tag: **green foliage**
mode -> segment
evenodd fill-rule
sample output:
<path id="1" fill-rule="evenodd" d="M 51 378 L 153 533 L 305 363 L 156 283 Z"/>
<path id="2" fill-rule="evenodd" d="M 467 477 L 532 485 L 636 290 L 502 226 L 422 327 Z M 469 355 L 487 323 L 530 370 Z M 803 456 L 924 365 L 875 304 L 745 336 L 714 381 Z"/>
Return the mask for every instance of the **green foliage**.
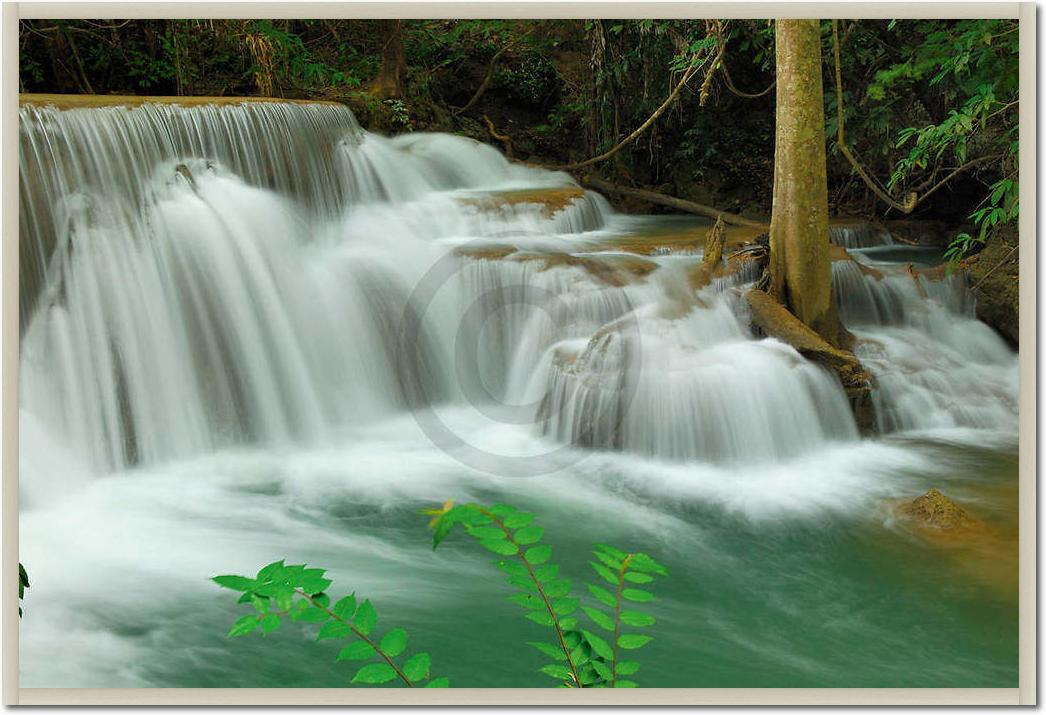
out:
<path id="1" fill-rule="evenodd" d="M 350 640 L 337 654 L 337 661 L 370 661 L 357 669 L 350 682 L 362 684 L 384 684 L 397 679 L 408 687 L 417 687 L 428 681 L 423 687 L 450 687 L 446 677 L 430 678 L 431 659 L 428 653 L 418 652 L 401 659 L 408 650 L 409 636 L 405 629 L 397 627 L 387 631 L 378 639 L 372 638 L 378 623 L 378 612 L 368 599 L 359 604 L 355 593 L 346 596 L 333 603 L 326 592 L 333 582 L 325 576 L 325 570 L 301 565 L 287 565 L 281 560 L 263 567 L 254 578 L 236 575 L 220 575 L 212 579 L 217 585 L 240 593 L 239 603 L 249 604 L 255 612 L 238 618 L 228 632 L 228 637 L 241 637 L 260 630 L 263 636 L 276 631 L 285 619 L 319 626 L 315 640 Z"/>
<path id="2" fill-rule="evenodd" d="M 898 93 L 916 93 L 920 98 L 919 111 L 928 121 L 907 124 L 897 132 L 892 147 L 899 151 L 887 186 L 898 194 L 913 190 L 929 192 L 958 169 L 979 173 L 978 179 L 989 188 L 982 203 L 969 216 L 978 229 L 976 237 L 964 231 L 951 242 L 946 255 L 952 265 L 977 246 L 982 245 L 996 228 L 1015 221 L 1019 215 L 1018 189 L 1016 168 L 1019 149 L 1017 116 L 1019 39 L 1016 20 L 929 20 L 904 23 L 893 20 L 886 29 L 902 50 L 897 60 L 877 71 L 866 92 L 874 107 L 899 107 Z"/>
<path id="3" fill-rule="evenodd" d="M 562 687 L 636 687 L 636 682 L 622 677 L 636 674 L 639 662 L 621 659 L 621 651 L 640 649 L 653 639 L 648 635 L 628 630 L 653 626 L 656 618 L 627 604 L 651 602 L 654 594 L 629 584 L 649 584 L 658 576 L 667 576 L 667 570 L 646 553 L 627 553 L 604 543 L 593 545 L 591 567 L 610 587 L 586 584 L 596 603 L 582 603 L 582 598 L 572 595 L 573 580 L 561 576 L 559 564 L 551 563 L 552 546 L 540 543 L 545 533 L 532 514 L 505 504 L 486 506 L 471 503 L 456 506 L 450 500 L 441 508 L 428 510 L 434 550 L 458 525 L 482 547 L 500 556 L 493 563 L 517 591 L 509 598 L 523 609 L 525 618 L 552 632 L 546 639 L 529 641 L 529 645 L 552 661 L 538 671 L 558 681 Z M 378 622 L 378 614 L 370 600 L 359 601 L 354 592 L 332 603 L 327 591 L 332 584 L 323 569 L 287 564 L 280 560 L 261 568 L 254 578 L 237 575 L 218 575 L 212 579 L 218 586 L 240 593 L 239 604 L 249 604 L 253 612 L 236 619 L 227 636 L 242 637 L 260 630 L 263 636 L 278 630 L 284 619 L 318 625 L 316 640 L 348 640 L 335 661 L 364 662 L 352 676 L 351 683 L 382 685 L 397 680 L 408 686 L 450 687 L 447 677 L 430 677 L 431 657 L 424 651 L 406 656 L 410 637 L 404 628 L 391 628 L 379 638 L 372 637 Z M 581 614 L 593 623 L 589 628 L 581 623 Z"/>
<path id="4" fill-rule="evenodd" d="M 432 521 L 434 550 L 458 526 L 484 548 L 506 558 L 495 560 L 492 564 L 506 575 L 506 583 L 518 590 L 509 599 L 524 609 L 524 618 L 552 631 L 547 640 L 529 641 L 529 645 L 553 661 L 538 671 L 560 682 L 562 687 L 636 687 L 636 682 L 618 676 L 635 674 L 639 666 L 637 662 L 619 660 L 620 651 L 640 649 L 653 639 L 648 635 L 626 631 L 624 627 L 645 628 L 656 622 L 653 616 L 632 608 L 625 608 L 626 602 L 644 603 L 655 599 L 651 592 L 627 584 L 649 584 L 657 576 L 667 576 L 667 569 L 644 553 L 628 553 L 606 544 L 594 544 L 591 567 L 610 588 L 586 583 L 589 594 L 599 603 L 582 604 L 581 598 L 572 595 L 573 581 L 560 575 L 560 566 L 550 562 L 554 551 L 550 545 L 540 543 L 545 531 L 534 523 L 534 515 L 505 504 L 487 506 L 471 503 L 456 506 L 449 502 L 442 509 L 426 510 Z M 593 628 L 582 627 L 581 613 L 594 624 Z"/>
<path id="5" fill-rule="evenodd" d="M 19 562 L 18 568 L 19 572 L 19 591 L 18 596 L 20 603 L 24 598 L 24 590 L 30 587 L 29 579 L 26 571 L 23 565 Z M 18 611 L 20 618 L 24 612 L 23 611 L 20 605 Z"/>

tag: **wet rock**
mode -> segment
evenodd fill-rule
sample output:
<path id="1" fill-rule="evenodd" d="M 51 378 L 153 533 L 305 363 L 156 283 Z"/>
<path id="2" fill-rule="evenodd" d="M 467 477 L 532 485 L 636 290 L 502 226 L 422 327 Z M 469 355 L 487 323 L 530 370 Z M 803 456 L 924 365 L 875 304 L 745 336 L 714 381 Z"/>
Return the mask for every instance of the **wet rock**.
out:
<path id="1" fill-rule="evenodd" d="M 542 213 L 545 218 L 551 218 L 571 204 L 584 196 L 584 189 L 574 186 L 566 187 L 540 188 L 506 191 L 494 193 L 487 196 L 464 199 L 463 203 L 476 206 L 482 209 L 495 211 L 503 208 L 524 204 L 536 204 L 542 206 Z"/>
<path id="2" fill-rule="evenodd" d="M 978 318 L 991 326 L 1015 347 L 1019 345 L 1019 259 L 1018 240 L 1016 235 L 999 234 L 992 238 L 981 252 L 965 260 L 964 264 L 969 271 L 970 285 L 976 301 L 976 313 Z"/>
<path id="3" fill-rule="evenodd" d="M 899 506 L 898 511 L 902 514 L 915 520 L 921 525 L 946 530 L 966 529 L 976 526 L 979 522 L 960 506 L 936 489 L 931 489 L 923 495 L 910 502 L 905 503 Z"/>
<path id="4" fill-rule="evenodd" d="M 775 338 L 792 346 L 802 355 L 823 365 L 834 372 L 838 376 L 850 403 L 858 427 L 862 433 L 870 433 L 874 431 L 876 423 L 874 408 L 871 398 L 873 378 L 852 352 L 834 347 L 801 321 L 770 295 L 758 289 L 751 289 L 744 295 L 751 310 L 753 327 L 763 334 Z"/>

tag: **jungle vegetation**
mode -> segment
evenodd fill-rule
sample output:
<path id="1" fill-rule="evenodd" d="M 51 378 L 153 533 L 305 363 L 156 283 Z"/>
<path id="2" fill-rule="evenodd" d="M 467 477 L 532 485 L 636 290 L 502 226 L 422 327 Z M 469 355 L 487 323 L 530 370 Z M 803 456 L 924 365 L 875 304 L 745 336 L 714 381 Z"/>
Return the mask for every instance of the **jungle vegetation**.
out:
<path id="1" fill-rule="evenodd" d="M 38 20 L 21 22 L 20 86 L 23 92 L 174 95 L 254 95 L 335 100 L 349 104 L 366 127 L 390 133 L 435 130 L 465 134 L 496 145 L 518 159 L 566 168 L 623 187 L 637 187 L 766 219 L 773 194 L 778 28 L 773 20 Z M 833 214 L 941 219 L 953 227 L 952 259 L 977 250 L 1001 227 L 1014 225 L 1018 212 L 1018 36 L 1016 19 L 971 20 L 821 21 L 815 28 L 820 57 L 802 71 L 820 73 L 827 157 L 828 209 Z"/>

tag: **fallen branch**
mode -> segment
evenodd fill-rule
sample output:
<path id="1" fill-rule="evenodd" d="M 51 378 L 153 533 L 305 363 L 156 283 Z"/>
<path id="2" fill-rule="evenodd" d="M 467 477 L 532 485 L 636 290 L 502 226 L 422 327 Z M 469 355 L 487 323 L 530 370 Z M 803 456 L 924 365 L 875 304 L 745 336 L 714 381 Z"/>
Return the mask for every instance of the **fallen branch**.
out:
<path id="1" fill-rule="evenodd" d="M 502 143 L 505 148 L 506 158 L 513 159 L 513 146 L 511 137 L 506 134 L 502 134 L 498 133 L 492 121 L 485 113 L 482 117 L 487 126 L 490 136 L 494 139 Z"/>
<path id="2" fill-rule="evenodd" d="M 582 181 L 583 185 L 600 191 L 638 198 L 651 203 L 676 209 L 685 212 L 717 219 L 721 217 L 724 222 L 733 225 L 759 227 L 766 227 L 765 223 L 745 218 L 739 215 L 722 211 L 712 207 L 649 190 L 625 187 L 607 182 L 593 177 L 585 177 Z"/>

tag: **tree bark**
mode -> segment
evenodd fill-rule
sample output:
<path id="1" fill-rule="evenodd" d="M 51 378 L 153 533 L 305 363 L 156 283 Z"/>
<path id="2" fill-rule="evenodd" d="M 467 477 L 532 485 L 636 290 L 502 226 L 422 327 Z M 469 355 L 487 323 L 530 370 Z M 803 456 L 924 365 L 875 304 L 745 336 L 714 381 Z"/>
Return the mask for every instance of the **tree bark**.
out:
<path id="1" fill-rule="evenodd" d="M 404 92 L 403 81 L 406 64 L 402 40 L 402 20 L 396 19 L 382 20 L 383 35 L 382 58 L 379 72 L 372 85 L 372 91 L 382 99 L 403 97 Z"/>
<path id="2" fill-rule="evenodd" d="M 780 20 L 776 21 L 776 59 L 777 77 L 776 136 L 773 203 L 770 233 L 770 292 L 797 317 L 833 345 L 839 346 L 842 335 L 832 299 L 825 140 L 825 124 L 822 81 L 820 25 L 818 20 Z"/>

